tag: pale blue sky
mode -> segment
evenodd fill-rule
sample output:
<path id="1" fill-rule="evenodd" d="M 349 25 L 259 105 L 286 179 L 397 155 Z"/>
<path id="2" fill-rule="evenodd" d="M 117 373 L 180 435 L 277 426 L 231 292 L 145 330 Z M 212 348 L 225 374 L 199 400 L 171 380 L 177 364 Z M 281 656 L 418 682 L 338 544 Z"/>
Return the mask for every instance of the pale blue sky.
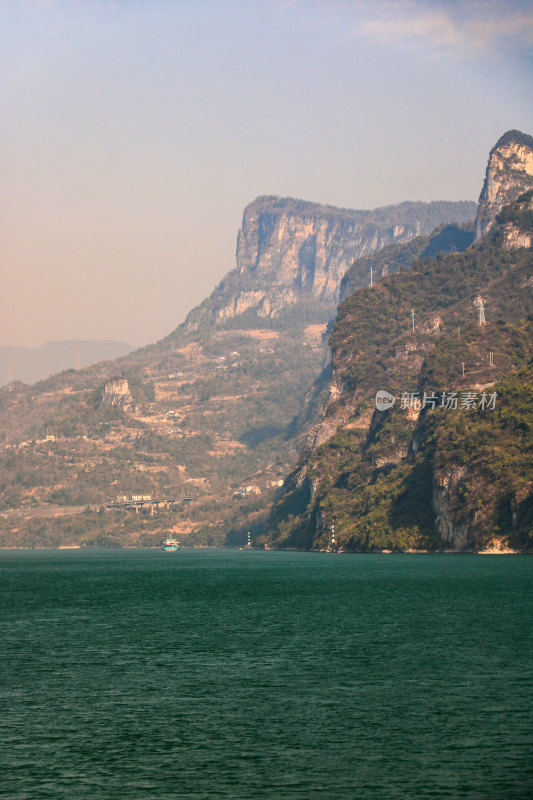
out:
<path id="1" fill-rule="evenodd" d="M 235 264 L 235 242 L 244 206 L 260 194 L 279 194 L 351 208 L 370 208 L 409 199 L 478 199 L 489 149 L 507 128 L 533 133 L 533 10 L 529 2 L 456 2 L 315 0 L 0 0 L 0 233 L 2 244 L 2 286 L 0 305 L 0 344 L 33 346 L 50 339 L 75 338 L 121 339 L 140 346 L 168 334 Z"/>

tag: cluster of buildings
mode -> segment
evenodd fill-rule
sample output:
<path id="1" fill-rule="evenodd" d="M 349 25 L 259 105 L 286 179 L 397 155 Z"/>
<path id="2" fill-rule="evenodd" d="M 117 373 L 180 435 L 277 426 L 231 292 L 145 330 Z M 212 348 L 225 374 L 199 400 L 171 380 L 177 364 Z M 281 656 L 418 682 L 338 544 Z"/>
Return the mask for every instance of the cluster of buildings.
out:
<path id="1" fill-rule="evenodd" d="M 234 498 L 240 498 L 249 496 L 253 494 L 257 495 L 261 494 L 261 490 L 256 484 L 251 484 L 240 488 L 232 494 Z M 267 480 L 265 484 L 266 489 L 281 487 L 283 484 L 283 479 L 276 479 L 274 480 Z"/>
<path id="2" fill-rule="evenodd" d="M 24 441 L 14 444 L 10 444 L 6 443 L 6 449 L 12 449 L 10 448 L 19 449 L 37 445 L 56 441 L 56 436 L 51 434 L 42 439 L 37 439 L 29 441 Z"/>

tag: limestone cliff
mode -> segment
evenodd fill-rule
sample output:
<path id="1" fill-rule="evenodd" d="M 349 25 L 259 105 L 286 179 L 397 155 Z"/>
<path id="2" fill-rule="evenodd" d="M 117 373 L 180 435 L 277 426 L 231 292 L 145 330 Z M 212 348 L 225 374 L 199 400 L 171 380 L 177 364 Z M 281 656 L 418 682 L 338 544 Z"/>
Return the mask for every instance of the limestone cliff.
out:
<path id="1" fill-rule="evenodd" d="M 256 199 L 245 208 L 237 242 L 236 269 L 227 275 L 209 299 L 188 316 L 187 326 L 190 331 L 196 329 L 203 319 L 211 325 L 250 312 L 260 317 L 275 318 L 288 309 L 299 307 L 299 314 L 307 306 L 311 307 L 314 321 L 330 319 L 340 298 L 342 280 L 349 267 L 360 258 L 395 242 L 407 242 L 420 235 L 430 233 L 438 226 L 452 221 L 463 223 L 474 218 L 475 204 L 468 202 L 408 202 L 367 211 L 348 210 L 287 198 L 264 196 Z"/>
<path id="2" fill-rule="evenodd" d="M 135 405 L 130 390 L 129 383 L 125 378 L 119 377 L 111 380 L 106 383 L 98 404 L 102 407 L 110 406 L 124 410 L 134 410 Z"/>
<path id="3" fill-rule="evenodd" d="M 523 193 L 533 188 L 533 137 L 516 130 L 510 130 L 501 137 L 490 152 L 485 178 L 480 196 L 476 224 L 476 240 L 489 231 L 502 208 L 515 200 Z"/>

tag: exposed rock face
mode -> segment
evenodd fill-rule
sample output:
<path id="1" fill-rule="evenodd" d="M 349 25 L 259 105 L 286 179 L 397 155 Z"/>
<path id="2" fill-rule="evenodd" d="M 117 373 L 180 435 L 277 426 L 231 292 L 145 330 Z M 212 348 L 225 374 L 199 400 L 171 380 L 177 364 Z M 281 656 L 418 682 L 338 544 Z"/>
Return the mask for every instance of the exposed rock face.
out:
<path id="1" fill-rule="evenodd" d="M 125 410 L 134 410 L 134 402 L 130 390 L 128 382 L 125 378 L 117 378 L 106 383 L 100 401 L 100 406 L 107 406 L 116 407 Z"/>
<path id="2" fill-rule="evenodd" d="M 296 200 L 274 197 L 260 197 L 246 207 L 237 243 L 237 269 L 242 274 L 256 275 L 269 282 L 268 291 L 260 298 L 249 292 L 243 292 L 236 307 L 256 308 L 261 316 L 275 315 L 279 308 L 298 301 L 305 297 L 327 303 L 339 303 L 341 279 L 354 261 L 391 243 L 408 241 L 421 233 L 429 233 L 436 225 L 453 220 L 465 221 L 472 217 L 472 203 L 404 203 L 370 211 L 353 211 Z M 273 300 L 272 289 L 277 290 Z M 223 315 L 231 313 L 229 308 Z"/>
<path id="3" fill-rule="evenodd" d="M 454 471 L 451 471 L 440 479 L 435 479 L 433 487 L 433 496 L 432 500 L 436 526 L 442 541 L 453 549 L 458 551 L 466 549 L 468 545 L 468 525 L 466 521 L 457 522 L 457 508 L 460 504 L 457 498 L 458 490 L 466 472 L 464 468 L 458 468 Z"/>
<path id="4" fill-rule="evenodd" d="M 504 134 L 490 151 L 484 184 L 480 196 L 476 224 L 476 239 L 478 239 L 490 230 L 498 213 L 507 205 L 517 199 L 520 195 L 533 187 L 533 137 L 512 129 Z"/>
<path id="5" fill-rule="evenodd" d="M 531 248 L 533 243 L 533 238 L 530 232 L 524 230 L 522 226 L 515 221 L 507 219 L 502 223 L 502 243 L 505 249 L 511 250 L 515 248 Z M 533 191 L 529 191 L 521 196 L 518 201 L 523 209 L 528 211 L 529 213 L 533 212 Z"/>
<path id="6" fill-rule="evenodd" d="M 511 249 L 519 247 L 531 248 L 533 241 L 531 235 L 524 233 L 514 226 L 510 224 L 506 227 L 504 234 L 505 238 L 504 245 L 506 249 Z"/>
<path id="7" fill-rule="evenodd" d="M 280 287 L 276 296 L 272 296 L 270 291 L 265 290 L 255 291 L 245 291 L 232 298 L 230 302 L 223 307 L 218 309 L 217 314 L 218 319 L 230 318 L 241 314 L 250 309 L 255 309 L 260 317 L 268 317 L 275 316 L 282 308 L 295 303 L 298 301 L 298 293 L 290 289 L 284 289 Z"/>
<path id="8" fill-rule="evenodd" d="M 398 224 L 385 227 L 372 220 L 370 212 L 351 212 L 315 204 L 266 197 L 257 199 L 245 209 L 237 244 L 237 265 L 241 273 L 256 271 L 272 278 L 280 286 L 294 286 L 321 300 L 337 301 L 340 282 L 346 270 L 355 259 L 366 253 L 380 248 L 393 241 L 410 239 L 416 234 L 419 220 L 414 225 Z"/>
<path id="9" fill-rule="evenodd" d="M 353 211 L 287 198 L 267 196 L 258 198 L 245 208 L 237 242 L 236 269 L 228 274 L 206 302 L 188 316 L 186 325 L 189 331 L 197 329 L 201 320 L 215 324 L 250 311 L 261 317 L 274 318 L 288 308 L 313 307 L 313 321 L 326 321 L 332 318 L 341 293 L 341 282 L 348 268 L 358 259 L 392 243 L 407 242 L 420 235 L 429 233 L 442 224 L 452 222 L 464 223 L 474 218 L 476 207 L 472 202 L 408 202 L 369 211 Z"/>

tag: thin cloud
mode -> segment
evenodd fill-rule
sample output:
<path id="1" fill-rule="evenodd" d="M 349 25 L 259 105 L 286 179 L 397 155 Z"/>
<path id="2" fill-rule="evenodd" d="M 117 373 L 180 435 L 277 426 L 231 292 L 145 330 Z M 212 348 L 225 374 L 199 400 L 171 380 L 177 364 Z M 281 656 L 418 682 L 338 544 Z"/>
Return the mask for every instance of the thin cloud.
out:
<path id="1" fill-rule="evenodd" d="M 442 4 L 400 0 L 388 0 L 384 2 L 373 4 L 354 2 L 352 7 L 360 16 L 360 22 L 351 30 L 352 35 L 369 39 L 382 44 L 407 44 L 433 54 L 445 53 L 460 56 L 488 55 L 498 53 L 528 51 L 533 45 L 533 8 L 518 3 L 492 2 L 457 4 L 450 2 Z"/>

